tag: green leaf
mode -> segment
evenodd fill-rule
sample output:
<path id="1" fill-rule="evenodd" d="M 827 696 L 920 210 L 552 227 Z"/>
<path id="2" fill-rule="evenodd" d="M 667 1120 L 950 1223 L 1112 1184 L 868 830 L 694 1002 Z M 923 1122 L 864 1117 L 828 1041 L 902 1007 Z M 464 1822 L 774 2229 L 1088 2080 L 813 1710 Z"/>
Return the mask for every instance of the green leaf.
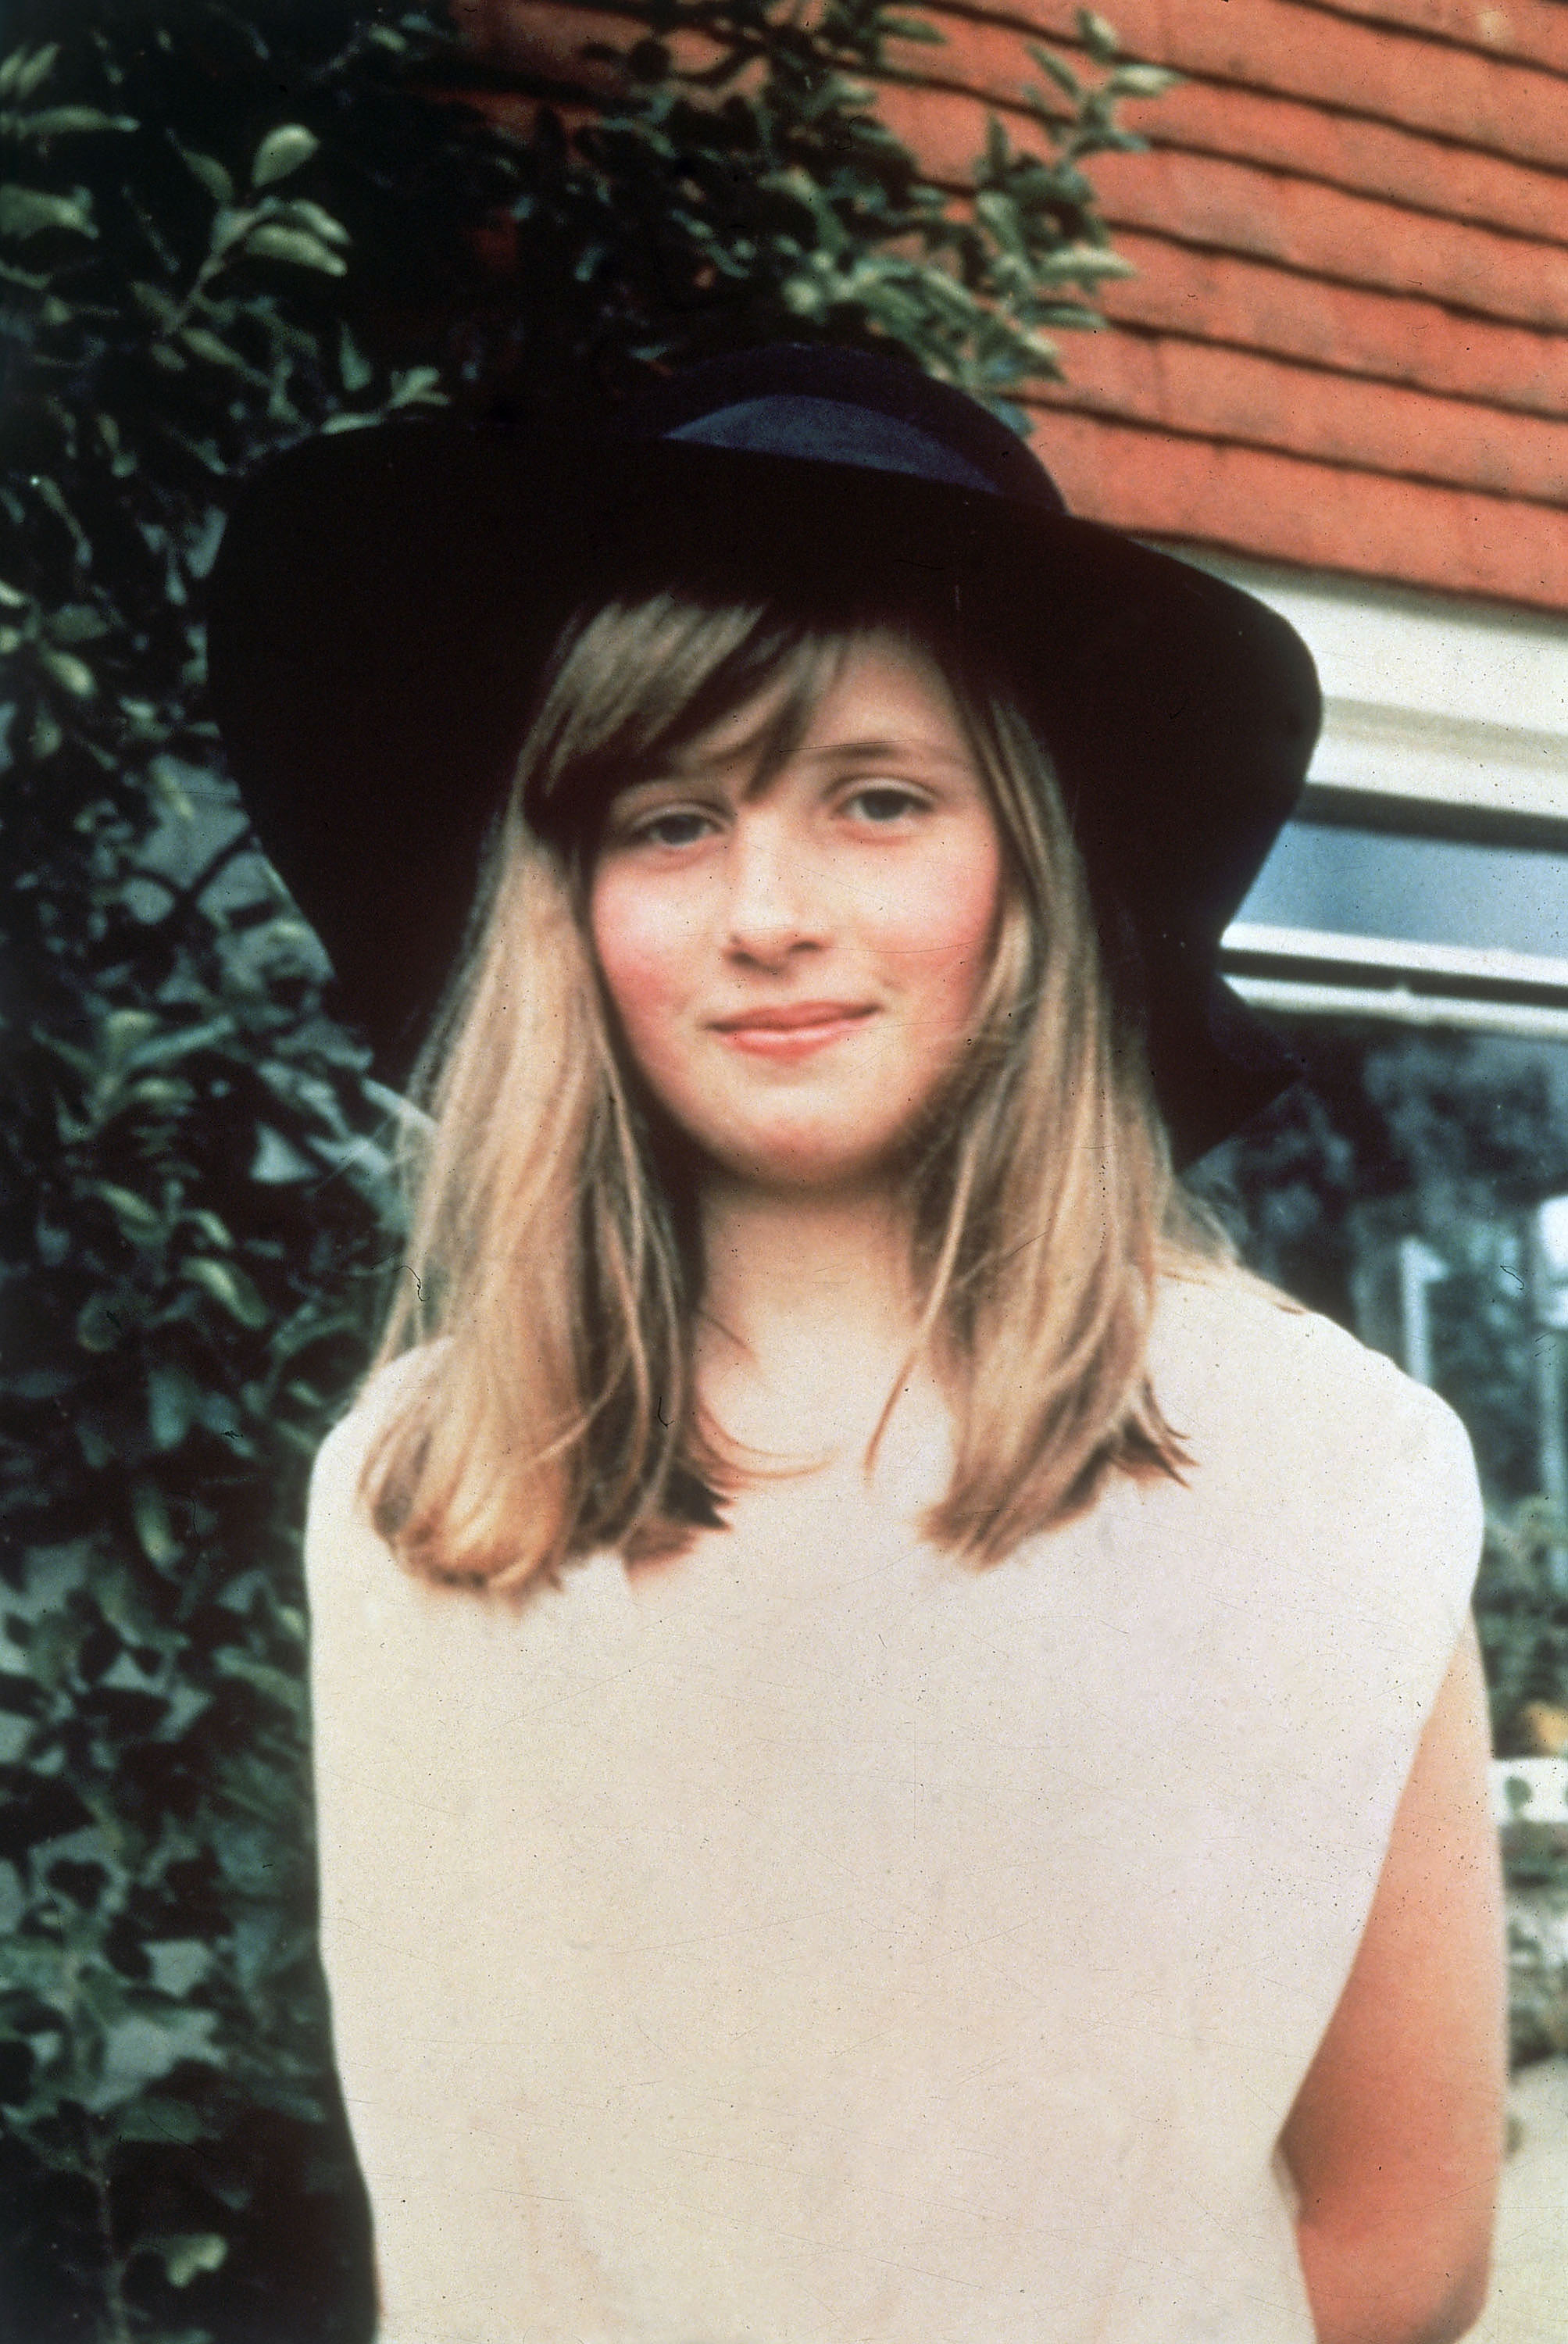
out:
<path id="1" fill-rule="evenodd" d="M 1096 283 L 1105 279 L 1128 278 L 1135 273 L 1131 264 L 1121 256 L 1105 246 L 1064 246 L 1060 250 L 1037 258 L 1035 265 L 1037 277 L 1044 280 Z"/>
<path id="2" fill-rule="evenodd" d="M 132 1488 L 130 1501 L 133 1521 L 141 1548 L 149 1561 L 160 1568 L 177 1559 L 183 1549 L 175 1534 L 163 1495 L 154 1483 L 139 1480 Z"/>
<path id="3" fill-rule="evenodd" d="M 187 2007 L 156 2017 L 134 2011 L 107 2027 L 100 2078 L 86 2101 L 96 2113 L 103 2113 L 137 2096 L 147 2084 L 162 2080 L 185 2060 L 197 2060 L 210 2065 L 221 2065 L 221 2056 L 208 2041 L 217 2021 L 215 2013 Z"/>
<path id="4" fill-rule="evenodd" d="M 25 608 L 29 606 L 32 598 L 4 581 L 0 581 L 0 603 L 9 608 Z"/>
<path id="5" fill-rule="evenodd" d="M 53 642 L 59 643 L 77 642 L 101 639 L 110 631 L 107 622 L 96 610 L 88 604 L 66 604 L 57 609 L 45 621 L 46 631 Z"/>
<path id="6" fill-rule="evenodd" d="M 348 245 L 352 241 L 348 229 L 330 213 L 319 204 L 305 198 L 292 198 L 280 206 L 278 215 L 286 223 L 300 226 L 329 243 Z"/>
<path id="7" fill-rule="evenodd" d="M 85 191 L 68 197 L 8 182 L 0 186 L 0 234 L 22 239 L 52 229 L 66 229 L 95 238 L 98 233 L 91 217 L 91 198 Z"/>
<path id="8" fill-rule="evenodd" d="M 15 50 L 0 64 L 0 96 L 25 98 L 31 95 L 47 76 L 59 52 L 59 43 L 53 43 L 37 51 Z"/>
<path id="9" fill-rule="evenodd" d="M 319 143 L 315 135 L 300 124 L 281 125 L 268 134 L 258 149 L 252 164 L 250 180 L 253 189 L 273 185 L 304 165 L 317 152 Z"/>
<path id="10" fill-rule="evenodd" d="M 138 1064 L 145 1067 L 168 1066 L 228 1039 L 233 1034 L 235 1022 L 231 1014 L 225 1012 L 191 1026 L 175 1026 L 149 1036 L 138 1052 Z"/>
<path id="11" fill-rule="evenodd" d="M 386 403 L 388 410 L 411 404 L 446 404 L 445 394 L 440 390 L 440 371 L 433 367 L 419 367 L 396 372 L 392 378 L 390 391 Z"/>
<path id="12" fill-rule="evenodd" d="M 223 1647 L 216 1653 L 216 1665 L 221 1673 L 247 1683 L 276 1702 L 291 1716 L 303 1716 L 306 1704 L 306 1692 L 302 1680 L 230 1647 Z"/>
<path id="13" fill-rule="evenodd" d="M 158 1031 L 159 1019 L 151 1012 L 140 1009 L 120 1008 L 112 1011 L 105 1020 L 101 1031 L 111 1060 L 119 1064 L 140 1044 L 147 1040 Z"/>
<path id="14" fill-rule="evenodd" d="M 199 1388 L 183 1369 L 161 1363 L 151 1368 L 147 1380 L 147 1408 L 149 1432 L 156 1449 L 164 1453 L 178 1446 L 199 1412 L 202 1396 Z"/>
<path id="15" fill-rule="evenodd" d="M 115 1349 L 123 1338 L 130 1321 L 117 1293 L 99 1289 L 90 1296 L 78 1311 L 76 1325 L 76 1339 L 81 1348 L 94 1354 L 102 1354 Z"/>
<path id="16" fill-rule="evenodd" d="M 50 475 L 39 473 L 29 475 L 29 484 L 43 503 L 61 520 L 80 546 L 85 542 L 81 530 L 57 482 Z"/>
<path id="17" fill-rule="evenodd" d="M 203 1257 L 187 1259 L 181 1266 L 182 1277 L 203 1289 L 238 1322 L 252 1330 L 267 1326 L 271 1314 L 251 1280 L 235 1265 Z"/>
<path id="18" fill-rule="evenodd" d="M 1096 61 L 1102 64 L 1108 64 L 1118 56 L 1119 50 L 1119 37 L 1115 28 L 1104 17 L 1090 10 L 1080 9 L 1077 12 L 1076 22 L 1079 35 Z"/>
<path id="19" fill-rule="evenodd" d="M 193 355 L 242 374 L 252 375 L 254 371 L 242 358 L 208 329 L 198 326 L 181 328 L 180 340 Z"/>
<path id="20" fill-rule="evenodd" d="M 364 357 L 346 322 L 339 327 L 339 369 L 344 390 L 351 396 L 365 389 L 373 379 L 374 369 Z"/>
<path id="21" fill-rule="evenodd" d="M 1017 207 L 1008 196 L 994 190 L 984 190 L 976 197 L 974 206 L 975 212 L 995 237 L 1005 252 L 1022 258 L 1026 252 Z"/>
<path id="22" fill-rule="evenodd" d="M 347 263 L 319 238 L 305 231 L 265 221 L 249 231 L 245 239 L 245 250 L 254 255 L 281 260 L 339 276 L 347 274 Z"/>
<path id="23" fill-rule="evenodd" d="M 150 1965 L 157 1991 L 182 2000 L 210 1972 L 214 1957 L 211 1948 L 204 1940 L 194 1938 L 159 1940 L 145 1943 L 142 1949 Z"/>
<path id="24" fill-rule="evenodd" d="M 231 174 L 217 157 L 186 146 L 170 132 L 171 142 L 188 168 L 207 191 L 221 205 L 232 205 L 236 191 Z"/>
<path id="25" fill-rule="evenodd" d="M 170 2285 L 183 2289 L 198 2274 L 217 2271 L 228 2256 L 228 2241 L 217 2233 L 187 2233 L 138 2238 L 136 2251 L 155 2253 L 161 2258 Z"/>
<path id="26" fill-rule="evenodd" d="M 1118 67 L 1106 86 L 1115 96 L 1139 98 L 1155 98 L 1181 84 L 1182 76 L 1162 67 L 1151 65 L 1128 64 Z"/>
<path id="27" fill-rule="evenodd" d="M 110 1207 L 124 1234 L 136 1243 L 147 1243 L 162 1237 L 165 1230 L 165 1216 L 146 1198 L 120 1185 L 94 1179 L 86 1184 L 88 1194 L 95 1195 Z"/>
<path id="28" fill-rule="evenodd" d="M 1084 95 L 1082 86 L 1077 77 L 1066 64 L 1040 44 L 1030 42 L 1026 44 L 1027 53 L 1038 67 L 1072 100 L 1077 101 Z"/>
<path id="29" fill-rule="evenodd" d="M 264 1186 L 279 1186 L 320 1177 L 321 1166 L 269 1126 L 258 1125 L 256 1152 L 249 1168 L 249 1178 Z"/>
<path id="30" fill-rule="evenodd" d="M 35 646 L 35 655 L 39 664 L 53 681 L 75 698 L 91 698 L 96 692 L 96 678 L 84 662 L 68 652 L 55 650 L 47 644 L 40 643 Z"/>
<path id="31" fill-rule="evenodd" d="M 256 210 L 243 208 L 236 210 L 226 206 L 215 212 L 209 233 L 209 251 L 216 258 L 223 254 L 253 226 L 258 217 Z"/>
<path id="32" fill-rule="evenodd" d="M 132 297 L 159 325 L 167 328 L 175 325 L 181 314 L 181 305 L 160 288 L 141 280 L 133 280 L 128 287 Z"/>
<path id="33" fill-rule="evenodd" d="M 114 2122 L 117 2139 L 129 2143 L 190 2145 L 206 2137 L 209 2129 L 199 2111 L 188 2103 L 161 2096 L 143 2095 L 120 2108 Z"/>
<path id="34" fill-rule="evenodd" d="M 207 1243 L 225 1250 L 233 1250 L 234 1239 L 227 1226 L 218 1215 L 208 1207 L 195 1208 L 188 1216 L 191 1225 L 197 1228 L 205 1238 Z"/>
<path id="35" fill-rule="evenodd" d="M 122 115 L 111 116 L 96 108 L 79 106 L 62 106 L 30 115 L 10 116 L 9 127 L 17 135 L 44 138 L 68 134 L 103 131 L 131 132 L 140 127 L 137 118 Z"/>

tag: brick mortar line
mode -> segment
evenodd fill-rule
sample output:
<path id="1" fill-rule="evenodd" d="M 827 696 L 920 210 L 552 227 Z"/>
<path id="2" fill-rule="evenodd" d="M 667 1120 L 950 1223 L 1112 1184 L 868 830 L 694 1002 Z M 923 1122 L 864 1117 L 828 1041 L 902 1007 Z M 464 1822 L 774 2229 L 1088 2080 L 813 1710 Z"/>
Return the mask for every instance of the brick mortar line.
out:
<path id="1" fill-rule="evenodd" d="M 1440 389 L 1380 372 L 1358 370 L 1225 337 L 1210 337 L 1134 320 L 1112 318 L 1098 331 L 1102 334 L 1120 333 L 1147 343 L 1172 343 L 1194 349 L 1227 351 L 1334 381 L 1368 385 L 1431 399 L 1482 415 L 1555 425 L 1568 425 L 1568 409 L 1516 408 L 1494 398 Z M 1079 329 L 1065 328 L 1057 330 L 1069 335 Z"/>
<path id="2" fill-rule="evenodd" d="M 1320 284 L 1378 299 L 1420 301 L 1456 320 L 1537 334 L 1549 340 L 1568 339 L 1568 317 L 1562 325 L 1544 325 L 1535 319 L 1509 313 L 1482 310 L 1412 287 L 1393 287 L 1374 280 L 1340 277 L 1274 256 L 1201 240 L 1107 211 L 1106 225 L 1117 235 L 1135 234 L 1183 250 L 1270 270 L 1303 282 Z M 972 198 L 974 190 L 949 181 L 934 179 L 930 183 L 958 200 Z"/>
<path id="3" fill-rule="evenodd" d="M 1259 158 L 1249 153 L 1159 136 L 1153 127 L 1139 131 L 1150 153 L 1179 154 L 1229 163 L 1299 185 L 1319 187 L 1415 217 L 1439 219 L 1460 227 L 1478 227 L 1516 242 L 1545 250 L 1568 249 L 1568 237 L 1552 237 L 1491 218 L 1478 220 L 1472 213 L 1446 211 L 1412 200 L 1375 194 L 1352 182 Z M 1040 128 L 1039 117 L 1024 103 L 936 74 L 894 67 L 875 77 L 878 83 L 956 96 Z M 1533 172 L 1553 187 L 1560 184 L 1568 205 L 1568 162 L 1560 167 L 1527 162 L 1473 144 L 1443 138 L 1386 119 L 1324 106 L 1314 110 L 1337 118 L 1371 122 L 1410 136 L 1428 138 L 1435 146 Z M 1209 86 L 1248 89 L 1249 94 L 1270 96 L 1245 85 L 1215 83 Z M 1086 167 L 1092 173 L 1095 158 L 1090 157 Z M 1310 104 L 1303 99 L 1280 102 Z"/>
<path id="4" fill-rule="evenodd" d="M 1544 325 L 1535 319 L 1498 311 L 1483 310 L 1411 287 L 1392 287 L 1371 280 L 1342 277 L 1272 256 L 1255 253 L 1181 236 L 1133 220 L 1108 217 L 1108 225 L 1120 234 L 1132 233 L 1164 241 L 1180 249 L 1267 268 L 1300 282 L 1314 283 L 1390 301 L 1420 301 L 1457 321 L 1534 333 L 1550 341 L 1568 340 L 1568 318 L 1561 325 Z"/>
<path id="5" fill-rule="evenodd" d="M 1285 4 L 1358 27 L 1374 36 L 1408 39 L 1448 53 L 1474 57 L 1505 68 L 1539 73 L 1554 81 L 1568 83 L 1568 66 L 1554 65 L 1533 55 L 1501 51 L 1478 41 L 1468 41 L 1430 27 L 1409 25 L 1399 19 L 1373 17 L 1354 9 L 1335 5 L 1335 0 L 1285 0 Z M 933 0 L 919 0 L 921 5 L 933 5 Z"/>
<path id="6" fill-rule="evenodd" d="M 1478 42 L 1471 43 L 1426 28 L 1371 18 L 1334 5 L 1332 0 L 1281 0 L 1281 5 L 1296 6 L 1307 13 L 1327 15 L 1363 31 L 1370 38 L 1409 39 L 1425 45 L 1517 71 L 1539 73 L 1550 80 L 1568 82 L 1568 69 L 1533 56 L 1501 52 Z M 1018 33 L 1047 46 L 1071 51 L 1076 57 L 1090 58 L 1091 55 L 1075 31 L 1051 32 L 1007 9 L 993 10 L 967 0 L 912 0 L 916 13 L 936 18 L 945 16 Z M 1256 86 L 1227 76 L 1168 68 L 1183 72 L 1184 78 L 1249 89 Z M 1119 60 L 1126 63 L 1156 63 L 1130 50 Z"/>
<path id="7" fill-rule="evenodd" d="M 1536 497 L 1515 495 L 1425 473 L 1399 471 L 1387 467 L 1300 451 L 1274 442 L 1229 433 L 1203 432 L 1169 423 L 1153 422 L 1087 405 L 1073 406 L 1068 397 L 1045 402 L 1015 387 L 1007 396 L 1040 418 L 1068 413 L 1087 420 L 1162 440 L 1177 440 L 1191 445 L 1263 455 L 1283 462 L 1334 471 L 1353 479 L 1390 480 L 1428 489 L 1454 497 L 1483 500 L 1502 510 L 1522 509 L 1564 519 L 1568 512 L 1563 504 Z M 1062 386 L 1070 394 L 1071 385 Z"/>

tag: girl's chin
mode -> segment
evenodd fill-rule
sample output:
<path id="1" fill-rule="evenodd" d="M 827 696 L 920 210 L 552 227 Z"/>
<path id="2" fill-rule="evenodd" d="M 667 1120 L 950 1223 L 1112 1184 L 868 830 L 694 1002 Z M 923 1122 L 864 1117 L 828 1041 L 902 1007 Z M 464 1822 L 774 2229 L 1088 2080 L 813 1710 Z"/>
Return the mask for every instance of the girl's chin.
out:
<path id="1" fill-rule="evenodd" d="M 846 1150 L 841 1146 L 799 1143 L 726 1147 L 705 1151 L 718 1178 L 740 1187 L 774 1194 L 822 1197 L 868 1194 L 891 1185 L 895 1177 L 895 1152 L 891 1147 L 870 1150 Z"/>

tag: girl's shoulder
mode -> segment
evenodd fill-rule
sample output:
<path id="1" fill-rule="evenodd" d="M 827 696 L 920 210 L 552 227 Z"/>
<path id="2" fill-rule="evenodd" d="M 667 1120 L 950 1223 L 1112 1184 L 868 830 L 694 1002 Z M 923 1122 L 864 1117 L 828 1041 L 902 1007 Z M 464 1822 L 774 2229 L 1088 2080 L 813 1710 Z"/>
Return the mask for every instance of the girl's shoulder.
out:
<path id="1" fill-rule="evenodd" d="M 311 1476 L 311 1505 L 320 1498 L 324 1503 L 357 1484 L 371 1446 L 402 1408 L 411 1401 L 438 1364 L 444 1342 L 422 1345 L 374 1368 L 318 1451 Z"/>
<path id="2" fill-rule="evenodd" d="M 1412 1380 L 1391 1358 L 1370 1348 L 1341 1326 L 1239 1267 L 1199 1263 L 1168 1270 L 1158 1281 L 1149 1353 L 1150 1369 L 1158 1389 L 1198 1398 L 1202 1393 L 1266 1411 L 1354 1412 L 1374 1395 L 1381 1409 L 1458 1423 L 1437 1394 Z"/>
<path id="3" fill-rule="evenodd" d="M 401 1355 L 374 1370 L 318 1452 L 310 1479 L 305 1537 L 305 1568 L 312 1608 L 350 1586 L 380 1588 L 410 1578 L 376 1530 L 364 1492 L 365 1470 L 379 1440 L 403 1409 L 416 1400 L 422 1383 L 436 1364 L 440 1345 L 428 1345 Z"/>
<path id="4" fill-rule="evenodd" d="M 1148 1357 L 1156 1399 L 1201 1470 L 1213 1468 L 1227 1485 L 1288 1516 L 1362 1521 L 1381 1530 L 1397 1511 L 1416 1537 L 1453 1555 L 1456 1570 L 1472 1572 L 1481 1534 L 1481 1501 L 1471 1443 L 1458 1418 L 1443 1399 L 1340 1326 L 1239 1270 L 1202 1267 L 1161 1279 Z"/>

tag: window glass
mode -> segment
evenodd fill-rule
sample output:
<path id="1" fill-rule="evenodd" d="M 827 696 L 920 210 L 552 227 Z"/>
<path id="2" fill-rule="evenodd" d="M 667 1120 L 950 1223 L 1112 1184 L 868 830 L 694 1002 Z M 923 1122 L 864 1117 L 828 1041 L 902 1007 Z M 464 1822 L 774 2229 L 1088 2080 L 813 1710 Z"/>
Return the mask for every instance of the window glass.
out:
<path id="1" fill-rule="evenodd" d="M 1508 951 L 1568 960 L 1568 856 L 1531 849 L 1401 836 L 1363 829 L 1296 822 L 1286 828 L 1239 915 L 1243 921 L 1333 933 Z"/>

